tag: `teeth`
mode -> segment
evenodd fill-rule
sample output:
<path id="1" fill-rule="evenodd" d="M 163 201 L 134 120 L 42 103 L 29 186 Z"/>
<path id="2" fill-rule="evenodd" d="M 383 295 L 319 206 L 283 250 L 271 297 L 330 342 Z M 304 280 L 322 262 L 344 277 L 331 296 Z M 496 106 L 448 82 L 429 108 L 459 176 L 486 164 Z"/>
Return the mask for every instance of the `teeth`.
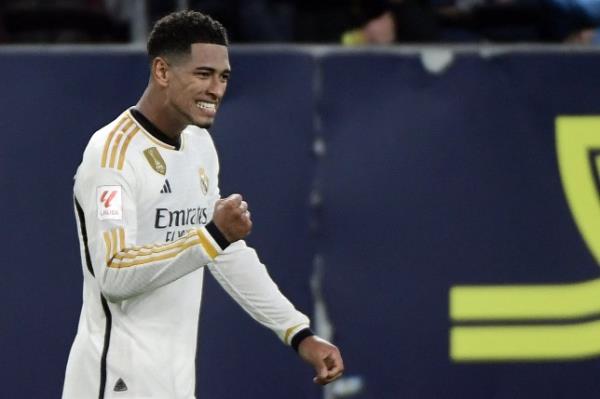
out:
<path id="1" fill-rule="evenodd" d="M 197 107 L 203 109 L 208 109 L 213 110 L 216 108 L 216 104 L 208 102 L 200 101 L 199 100 L 196 104 Z"/>

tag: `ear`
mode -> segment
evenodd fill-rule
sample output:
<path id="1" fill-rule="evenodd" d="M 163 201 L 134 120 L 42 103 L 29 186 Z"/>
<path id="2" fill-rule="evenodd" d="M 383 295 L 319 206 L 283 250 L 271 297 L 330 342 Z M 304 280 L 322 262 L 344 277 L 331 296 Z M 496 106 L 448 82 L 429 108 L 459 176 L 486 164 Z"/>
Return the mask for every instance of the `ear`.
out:
<path id="1" fill-rule="evenodd" d="M 151 72 L 153 79 L 159 86 L 164 87 L 168 86 L 169 78 L 169 70 L 170 66 L 164 58 L 161 57 L 157 57 L 152 60 Z"/>

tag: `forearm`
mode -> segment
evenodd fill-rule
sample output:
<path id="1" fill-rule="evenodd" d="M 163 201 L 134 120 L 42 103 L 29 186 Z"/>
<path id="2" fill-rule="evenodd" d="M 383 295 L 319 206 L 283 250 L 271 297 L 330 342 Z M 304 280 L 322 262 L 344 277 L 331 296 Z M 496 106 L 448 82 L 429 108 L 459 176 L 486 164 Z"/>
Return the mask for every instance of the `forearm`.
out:
<path id="1" fill-rule="evenodd" d="M 120 301 L 160 287 L 176 280 L 196 270 L 212 261 L 222 250 L 225 245 L 213 236 L 215 229 L 213 224 L 209 226 L 191 230 L 177 241 L 169 243 L 139 246 L 134 244 L 127 247 L 123 229 L 117 229 L 103 234 L 105 254 L 102 264 L 99 281 L 102 292 L 110 301 Z"/>
<path id="2" fill-rule="evenodd" d="M 298 311 L 280 291 L 269 275 L 265 267 L 260 261 L 254 250 L 246 246 L 243 241 L 237 241 L 215 259 L 213 263 L 209 264 L 209 269 L 218 282 L 239 305 L 257 321 L 277 334 L 288 346 L 295 334 L 304 329 L 309 327 L 310 321 L 305 315 Z"/>

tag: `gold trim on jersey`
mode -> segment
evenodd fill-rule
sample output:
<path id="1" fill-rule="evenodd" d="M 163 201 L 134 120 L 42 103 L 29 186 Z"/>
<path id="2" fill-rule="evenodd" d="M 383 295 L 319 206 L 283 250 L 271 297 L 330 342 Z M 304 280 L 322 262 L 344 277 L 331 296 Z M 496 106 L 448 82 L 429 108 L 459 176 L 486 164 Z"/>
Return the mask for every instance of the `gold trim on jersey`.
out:
<path id="1" fill-rule="evenodd" d="M 122 127 L 123 123 L 130 118 L 126 115 L 125 114 L 115 125 L 115 126 L 106 139 L 102 155 L 101 163 L 101 167 L 106 167 L 106 163 L 109 149 L 110 148 L 110 144 L 117 130 Z"/>
<path id="2" fill-rule="evenodd" d="M 301 323 L 287 329 L 284 336 L 284 341 L 286 344 L 290 344 L 290 342 L 288 342 L 288 340 L 292 332 L 296 329 L 300 327 L 305 325 L 305 323 Z"/>
<path id="3" fill-rule="evenodd" d="M 104 242 L 105 242 L 106 260 L 107 264 L 111 264 L 110 263 L 117 253 L 125 248 L 125 233 L 123 228 L 116 228 L 111 230 L 103 232 Z"/>
<path id="4" fill-rule="evenodd" d="M 106 254 L 105 259 L 107 264 L 108 264 L 112 256 L 112 243 L 110 238 L 110 234 L 109 232 L 105 232 L 103 233 L 105 244 Z"/>
<path id="5" fill-rule="evenodd" d="M 134 259 L 141 256 L 149 256 L 153 254 L 157 254 L 175 249 L 179 246 L 181 246 L 183 242 L 193 236 L 193 231 L 190 231 L 185 235 L 175 241 L 171 243 L 165 244 L 158 244 L 141 246 L 134 246 L 130 248 L 125 252 L 117 254 L 115 258 L 119 260 L 128 259 Z"/>
<path id="6" fill-rule="evenodd" d="M 190 230 L 188 233 L 172 243 L 140 246 L 134 246 L 130 248 L 125 248 L 125 233 L 123 228 L 118 228 L 103 232 L 106 249 L 106 262 L 108 267 L 115 268 L 122 268 L 139 266 L 154 262 L 166 260 L 176 257 L 185 250 L 199 244 L 212 260 L 218 255 L 218 251 L 206 236 L 201 230 Z"/>
<path id="7" fill-rule="evenodd" d="M 119 159 L 117 168 L 118 170 L 122 170 L 124 164 L 126 151 L 130 143 L 133 138 L 140 130 L 140 128 L 136 126 L 130 134 L 128 135 L 123 144 Z"/>
<path id="8" fill-rule="evenodd" d="M 152 143 L 162 147 L 166 149 L 172 150 L 176 150 L 176 148 L 175 147 L 162 142 L 157 139 L 149 133 L 144 129 L 142 128 L 141 130 L 144 134 Z"/>
<path id="9" fill-rule="evenodd" d="M 118 151 L 120 142 L 122 139 L 124 135 L 122 132 L 119 132 L 116 137 L 116 138 L 113 143 L 112 148 L 109 166 L 110 168 L 114 168 L 116 157 L 116 155 Z"/>
<path id="10" fill-rule="evenodd" d="M 140 124 L 138 122 L 131 114 L 130 110 L 126 111 L 130 117 L 131 117 L 142 132 L 152 143 L 167 149 L 173 150 L 177 150 L 175 147 L 161 141 L 155 138 L 154 136 L 144 129 L 144 127 Z M 180 151 L 183 147 L 183 140 L 182 140 L 180 148 Z"/>
<path id="11" fill-rule="evenodd" d="M 112 262 L 108 267 L 119 268 L 124 268 L 129 267 L 140 266 L 146 264 L 170 259 L 175 257 L 188 248 L 201 244 L 197 238 L 188 238 L 188 240 L 180 244 L 171 250 L 173 252 L 168 252 L 164 254 L 160 255 L 155 254 L 149 255 L 140 255 L 144 258 L 139 260 L 140 256 L 136 257 L 130 262 Z M 119 259 L 115 257 L 115 260 Z"/>
<path id="12" fill-rule="evenodd" d="M 218 251 L 217 250 L 206 236 L 204 232 L 201 230 L 196 230 L 196 232 L 199 238 L 200 242 L 200 243 L 207 254 L 213 259 L 218 255 Z"/>
<path id="13" fill-rule="evenodd" d="M 115 126 L 106 139 L 102 155 L 101 163 L 101 167 L 115 168 L 122 171 L 128 147 L 131 141 L 140 129 L 135 122 L 130 116 L 126 115 L 115 124 Z"/>
<path id="14" fill-rule="evenodd" d="M 124 249 L 125 247 L 125 243 L 124 230 L 123 228 L 119 228 L 119 244 L 121 249 Z"/>

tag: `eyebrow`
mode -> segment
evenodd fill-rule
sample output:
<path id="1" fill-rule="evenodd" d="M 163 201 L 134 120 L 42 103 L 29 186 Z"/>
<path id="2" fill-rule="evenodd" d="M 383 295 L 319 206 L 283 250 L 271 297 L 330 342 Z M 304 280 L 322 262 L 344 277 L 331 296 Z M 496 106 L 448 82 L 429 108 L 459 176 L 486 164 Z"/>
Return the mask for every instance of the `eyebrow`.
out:
<path id="1" fill-rule="evenodd" d="M 205 66 L 200 66 L 202 67 L 197 67 L 193 70 L 196 71 L 209 72 L 213 73 L 217 71 L 216 69 L 211 67 Z M 231 73 L 231 69 L 227 68 L 228 69 L 224 69 L 221 73 Z"/>

